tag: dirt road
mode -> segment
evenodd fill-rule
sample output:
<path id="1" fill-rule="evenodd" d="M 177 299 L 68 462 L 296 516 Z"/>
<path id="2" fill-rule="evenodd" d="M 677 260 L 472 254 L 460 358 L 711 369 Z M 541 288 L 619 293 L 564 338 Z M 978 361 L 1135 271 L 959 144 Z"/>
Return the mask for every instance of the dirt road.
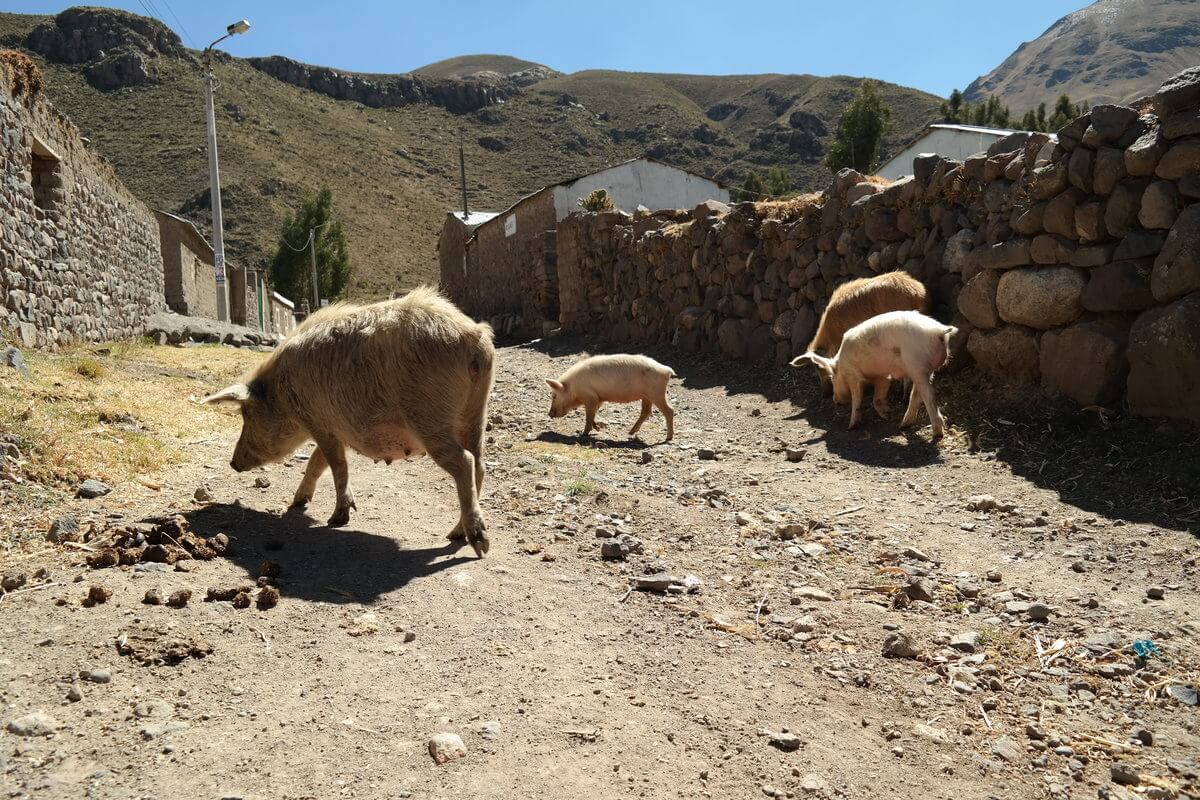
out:
<path id="1" fill-rule="evenodd" d="M 95 529 L 88 548 L 125 523 L 179 512 L 200 536 L 228 535 L 231 549 L 217 559 L 90 569 L 79 546 L 45 545 L 16 553 L 3 572 L 28 576 L 26 585 L 0 603 L 0 774 L 6 797 L 203 798 L 919 797 L 924 798 L 1198 796 L 1200 715 L 1195 704 L 1200 625 L 1190 461 L 1196 442 L 1144 425 L 1104 432 L 1089 416 L 980 421 L 971 397 L 946 395 L 952 433 L 939 447 L 928 442 L 928 427 L 907 438 L 866 410 L 867 430 L 847 433 L 844 414 L 815 398 L 814 381 L 656 352 L 675 369 L 676 441 L 667 445 L 657 413 L 633 443 L 624 437 L 636 407 L 605 408 L 610 426 L 590 442 L 577 439 L 582 416 L 549 421 L 544 377 L 558 374 L 587 343 L 568 341 L 501 350 L 483 503 L 493 547 L 483 560 L 443 539 L 457 518 L 452 481 L 427 459 L 384 467 L 356 458 L 350 463 L 358 510 L 343 530 L 324 527 L 334 501 L 327 476 L 306 513 L 286 512 L 303 460 L 240 476 L 226 466 L 237 430 L 195 446 L 194 461 L 158 476 L 160 490 L 133 483 L 64 510 Z M 267 560 L 277 565 L 281 602 L 269 610 L 204 600 L 207 589 L 253 584 Z M 427 744 L 439 731 L 459 734 L 467 756 L 436 765 Z M 183 609 L 141 602 L 150 589 L 193 591 Z M 86 608 L 81 602 L 94 583 L 112 591 L 107 602 Z M 655 581 L 670 591 L 630 589 L 637 577 L 662 573 Z M 1158 650 L 1143 661 L 1130 649 L 1135 639 Z"/>

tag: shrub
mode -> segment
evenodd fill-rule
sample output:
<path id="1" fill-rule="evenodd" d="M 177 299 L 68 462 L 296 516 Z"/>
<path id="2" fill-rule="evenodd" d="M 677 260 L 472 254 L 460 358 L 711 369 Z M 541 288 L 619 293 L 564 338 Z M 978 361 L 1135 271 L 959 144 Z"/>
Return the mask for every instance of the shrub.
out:
<path id="1" fill-rule="evenodd" d="M 605 189 L 596 189 L 586 196 L 578 200 L 579 207 L 589 212 L 602 212 L 613 211 L 615 207 L 610 197 Z"/>

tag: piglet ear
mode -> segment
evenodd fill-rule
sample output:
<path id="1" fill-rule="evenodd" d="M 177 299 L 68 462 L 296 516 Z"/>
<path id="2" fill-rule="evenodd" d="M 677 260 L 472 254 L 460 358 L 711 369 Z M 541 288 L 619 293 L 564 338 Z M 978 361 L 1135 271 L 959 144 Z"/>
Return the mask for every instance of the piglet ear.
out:
<path id="1" fill-rule="evenodd" d="M 233 402 L 242 403 L 249 399 L 250 393 L 250 387 L 243 383 L 240 383 L 231 385 L 216 393 L 203 398 L 202 403 L 207 404 L 222 402 Z"/>
<path id="2" fill-rule="evenodd" d="M 561 392 L 565 388 L 563 383 L 555 379 L 546 379 L 546 383 L 553 391 L 557 392 Z"/>

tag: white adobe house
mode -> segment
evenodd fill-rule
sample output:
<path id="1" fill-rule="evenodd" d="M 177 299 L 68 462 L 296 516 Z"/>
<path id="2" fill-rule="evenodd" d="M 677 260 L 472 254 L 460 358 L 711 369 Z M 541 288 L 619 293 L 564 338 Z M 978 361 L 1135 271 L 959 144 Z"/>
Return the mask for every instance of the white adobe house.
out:
<path id="1" fill-rule="evenodd" d="M 880 177 L 893 180 L 913 174 L 913 160 L 920 155 L 934 154 L 947 158 L 962 161 L 971 156 L 986 152 L 992 144 L 1019 131 L 970 125 L 946 123 L 938 123 L 929 125 L 925 131 L 889 160 L 880 166 L 876 173 Z"/>

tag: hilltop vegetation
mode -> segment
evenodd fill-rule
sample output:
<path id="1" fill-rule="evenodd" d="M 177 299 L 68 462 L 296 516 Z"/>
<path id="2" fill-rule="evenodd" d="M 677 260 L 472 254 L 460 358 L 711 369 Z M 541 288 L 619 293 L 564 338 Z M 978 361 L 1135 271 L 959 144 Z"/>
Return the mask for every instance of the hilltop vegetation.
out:
<path id="1" fill-rule="evenodd" d="M 795 190 L 824 188 L 829 173 L 821 164 L 843 110 L 861 83 L 858 78 L 775 75 L 717 77 L 588 71 L 563 76 L 533 63 L 505 56 L 466 56 L 423 67 L 412 76 L 394 76 L 397 84 L 448 80 L 485 71 L 500 77 L 506 101 L 458 115 L 429 101 L 376 109 L 367 90 L 363 102 L 341 100 L 276 79 L 240 59 L 222 54 L 216 61 L 218 125 L 228 249 L 231 262 L 264 266 L 277 247 L 281 222 L 309 193 L 326 184 L 335 198 L 334 217 L 344 223 L 354 274 L 346 293 L 353 298 L 375 297 L 437 277 L 436 240 L 445 212 L 459 206 L 457 141 L 463 138 L 472 208 L 500 210 L 541 186 L 644 154 L 738 186 L 749 171 L 782 167 Z M 155 35 L 136 34 L 148 77 L 137 85 L 97 90 L 95 63 L 58 63 L 28 49 L 30 31 L 51 17 L 0 14 L 0 43 L 28 51 L 45 71 L 48 97 L 81 128 L 136 194 L 155 207 L 181 212 L 206 230 L 209 221 L 202 85 L 196 59 L 164 25 L 123 12 L 97 9 L 107 32 L 119 38 L 123 26 Z M 882 146 L 884 158 L 937 116 L 939 97 L 881 82 L 879 92 L 892 112 L 892 127 Z"/>

